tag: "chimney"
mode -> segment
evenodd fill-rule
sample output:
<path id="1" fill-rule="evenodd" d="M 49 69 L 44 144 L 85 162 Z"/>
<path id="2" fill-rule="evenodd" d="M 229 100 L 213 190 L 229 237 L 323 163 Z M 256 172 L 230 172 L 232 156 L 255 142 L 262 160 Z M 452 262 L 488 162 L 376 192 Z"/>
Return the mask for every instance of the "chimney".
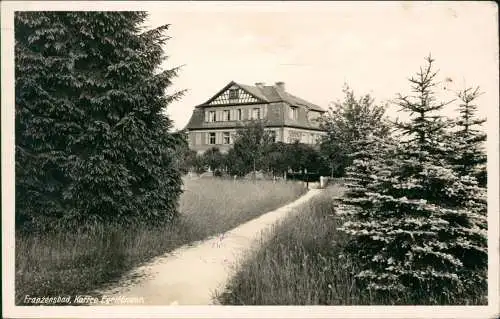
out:
<path id="1" fill-rule="evenodd" d="M 283 82 L 276 82 L 275 84 L 277 89 L 278 89 L 282 92 L 286 91 L 285 90 L 285 83 Z"/>
<path id="2" fill-rule="evenodd" d="M 259 88 L 263 88 L 264 84 L 263 82 L 257 82 L 256 81 L 255 86 Z"/>

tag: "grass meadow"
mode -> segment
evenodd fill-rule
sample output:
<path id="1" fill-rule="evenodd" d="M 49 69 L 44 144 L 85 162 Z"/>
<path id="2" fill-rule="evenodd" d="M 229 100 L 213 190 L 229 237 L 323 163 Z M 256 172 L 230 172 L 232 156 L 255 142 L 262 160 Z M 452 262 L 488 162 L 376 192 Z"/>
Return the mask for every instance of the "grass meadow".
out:
<path id="1" fill-rule="evenodd" d="M 16 236 L 16 274 L 15 278 L 16 294 L 16 304 L 22 305 L 26 294 L 32 297 L 53 296 L 71 296 L 90 293 L 117 279 L 125 272 L 157 256 L 189 243 L 195 242 L 231 229 L 262 214 L 289 203 L 305 192 L 304 187 L 298 183 L 274 183 L 270 181 L 238 181 L 215 179 L 184 180 L 185 190 L 180 199 L 180 219 L 175 225 L 159 229 L 150 229 L 138 225 L 136 228 L 102 226 L 91 231 L 50 233 L 40 236 Z"/>
<path id="2" fill-rule="evenodd" d="M 347 239 L 346 235 L 337 230 L 341 222 L 335 213 L 335 203 L 332 198 L 341 196 L 343 191 L 341 186 L 336 185 L 328 187 L 324 193 L 314 198 L 286 219 L 274 225 L 268 232 L 263 234 L 263 240 L 258 249 L 251 249 L 237 267 L 235 274 L 224 290 L 217 291 L 214 296 L 217 303 L 224 305 L 396 305 L 413 305 L 417 304 L 438 305 L 437 298 L 426 292 L 420 292 L 421 298 L 416 300 L 404 295 L 391 296 L 373 295 L 357 286 L 354 276 L 360 269 L 356 261 L 343 252 Z M 461 296 L 449 301 L 450 304 L 462 305 L 467 304 L 488 304 L 483 291 L 468 296 Z"/>

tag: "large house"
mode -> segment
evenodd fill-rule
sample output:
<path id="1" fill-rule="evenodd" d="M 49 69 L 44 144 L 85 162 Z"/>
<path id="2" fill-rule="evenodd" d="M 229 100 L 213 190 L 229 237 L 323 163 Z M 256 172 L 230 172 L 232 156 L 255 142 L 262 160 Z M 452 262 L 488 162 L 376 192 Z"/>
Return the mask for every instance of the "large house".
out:
<path id="1" fill-rule="evenodd" d="M 308 144 L 315 144 L 318 139 L 324 133 L 320 128 L 317 119 L 326 111 L 320 107 L 286 92 L 284 82 L 278 82 L 273 86 L 268 86 L 261 83 L 255 83 L 255 86 L 245 85 L 232 81 L 205 103 L 196 106 L 186 128 L 189 138 L 189 145 L 191 149 L 201 153 L 212 147 L 218 147 L 221 152 L 227 152 L 233 143 L 236 131 L 251 120 L 262 120 L 265 124 L 266 130 L 271 131 L 275 141 L 290 143 L 297 141 Z"/>

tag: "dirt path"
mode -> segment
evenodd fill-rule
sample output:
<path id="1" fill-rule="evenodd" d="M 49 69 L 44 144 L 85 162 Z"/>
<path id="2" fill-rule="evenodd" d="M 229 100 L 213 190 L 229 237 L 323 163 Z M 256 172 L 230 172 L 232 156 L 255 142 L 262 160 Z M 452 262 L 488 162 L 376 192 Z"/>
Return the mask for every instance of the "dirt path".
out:
<path id="1" fill-rule="evenodd" d="M 262 215 L 239 226 L 221 235 L 196 243 L 192 246 L 184 246 L 172 252 L 159 257 L 148 264 L 138 268 L 124 277 L 115 288 L 100 292 L 107 297 L 116 297 L 127 302 L 138 300 L 138 303 L 129 303 L 135 305 L 139 304 L 154 305 L 207 305 L 212 304 L 212 297 L 215 290 L 222 288 L 229 279 L 233 271 L 231 267 L 237 261 L 241 254 L 251 247 L 252 243 L 259 239 L 261 232 L 287 215 L 296 207 L 304 203 L 322 191 L 317 189 L 312 189 L 295 201 L 276 210 Z"/>

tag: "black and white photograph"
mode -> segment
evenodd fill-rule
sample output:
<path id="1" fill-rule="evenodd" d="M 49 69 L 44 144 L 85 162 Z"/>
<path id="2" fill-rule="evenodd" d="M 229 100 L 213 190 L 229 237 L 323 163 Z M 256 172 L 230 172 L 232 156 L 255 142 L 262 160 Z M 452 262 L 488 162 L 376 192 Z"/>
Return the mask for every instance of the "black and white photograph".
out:
<path id="1" fill-rule="evenodd" d="M 310 1 L 3 1 L 1 5 L 2 43 L 2 312 L 4 318 L 202 318 L 497 318 L 499 314 L 499 47 L 497 3 L 484 1 Z"/>

